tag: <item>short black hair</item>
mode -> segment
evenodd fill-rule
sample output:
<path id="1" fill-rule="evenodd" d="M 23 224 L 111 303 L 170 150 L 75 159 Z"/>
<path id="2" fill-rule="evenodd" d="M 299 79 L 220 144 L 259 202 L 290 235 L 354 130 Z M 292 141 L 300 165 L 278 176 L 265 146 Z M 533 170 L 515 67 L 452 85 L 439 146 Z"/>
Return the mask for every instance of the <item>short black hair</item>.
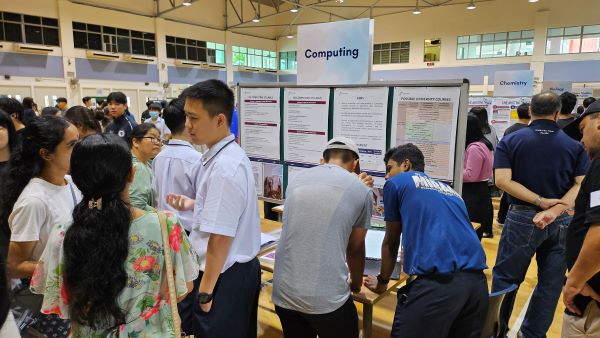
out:
<path id="1" fill-rule="evenodd" d="M 390 159 L 393 160 L 399 164 L 406 160 L 409 160 L 412 166 L 412 170 L 422 172 L 425 170 L 425 165 L 424 156 L 420 149 L 415 145 L 411 143 L 407 143 L 388 150 L 384 156 L 384 160 L 386 164 Z"/>
<path id="2" fill-rule="evenodd" d="M 181 98 L 173 99 L 163 111 L 163 118 L 166 124 L 170 131 L 174 134 L 178 134 L 182 133 L 185 129 L 185 125 L 186 119 L 184 108 L 185 99 L 180 97 Z"/>
<path id="3" fill-rule="evenodd" d="M 519 119 L 529 119 L 531 118 L 530 113 L 530 104 L 528 103 L 523 103 L 517 107 L 517 112 Z"/>
<path id="4" fill-rule="evenodd" d="M 87 108 L 83 106 L 73 106 L 66 111 L 64 115 L 65 119 L 77 127 L 82 128 L 86 130 L 92 130 L 98 133 L 102 133 L 101 127 L 99 123 L 95 118 L 92 112 Z"/>
<path id="5" fill-rule="evenodd" d="M 4 110 L 8 115 L 16 114 L 19 121 L 23 122 L 23 114 L 24 110 L 23 106 L 19 101 L 14 98 L 10 98 L 6 96 L 0 96 L 0 109 Z"/>
<path id="6" fill-rule="evenodd" d="M 213 79 L 197 83 L 185 89 L 182 93 L 180 97 L 193 99 L 201 101 L 204 108 L 212 118 L 220 114 L 224 114 L 229 126 L 231 125 L 234 107 L 234 93 L 226 84 L 219 80 Z"/>
<path id="7" fill-rule="evenodd" d="M 149 130 L 154 129 L 158 130 L 158 128 L 152 123 L 142 123 L 133 128 L 129 142 L 131 147 L 133 144 L 133 140 L 135 139 L 139 140 L 145 136 L 148 132 Z"/>
<path id="8" fill-rule="evenodd" d="M 162 106 L 160 104 L 155 103 L 151 104 L 148 108 L 150 110 L 156 110 L 160 111 L 162 110 Z"/>
<path id="9" fill-rule="evenodd" d="M 63 97 L 60 97 L 56 99 L 56 103 L 62 102 L 67 103 L 67 99 Z"/>
<path id="10" fill-rule="evenodd" d="M 59 111 L 59 109 L 55 107 L 44 107 L 41 112 L 41 116 L 46 116 L 50 115 L 51 116 L 56 116 L 56 115 Z"/>
<path id="11" fill-rule="evenodd" d="M 146 104 L 147 108 L 151 107 L 149 106 L 151 105 L 155 102 L 153 101 L 147 101 Z"/>
<path id="12" fill-rule="evenodd" d="M 588 106 L 592 104 L 592 103 L 596 101 L 597 100 L 593 97 L 589 97 L 583 100 L 583 107 L 587 109 Z"/>
<path id="13" fill-rule="evenodd" d="M 584 113 L 585 109 L 583 106 L 578 106 L 577 110 L 577 114 L 580 115 Z"/>
<path id="14" fill-rule="evenodd" d="M 22 101 L 22 104 L 25 109 L 33 109 L 34 102 L 33 98 L 29 97 L 24 97 Z"/>
<path id="15" fill-rule="evenodd" d="M 359 159 L 357 154 L 354 152 L 347 149 L 326 149 L 323 153 L 323 158 L 325 162 L 329 162 L 331 158 L 340 158 L 343 163 L 348 163 L 352 161 L 357 160 Z M 331 144 L 344 144 L 340 142 L 339 142 L 335 142 Z"/>
<path id="16" fill-rule="evenodd" d="M 0 109 L 0 127 L 4 127 L 8 133 L 8 146 L 10 154 L 14 154 L 18 146 L 20 146 L 19 142 L 14 125 L 10 117 L 7 113 Z"/>
<path id="17" fill-rule="evenodd" d="M 122 92 L 110 92 L 107 98 L 107 102 L 109 103 L 114 101 L 115 102 L 119 104 L 127 104 L 127 96 Z"/>
<path id="18" fill-rule="evenodd" d="M 85 104 L 87 102 L 91 100 L 91 97 L 87 96 L 82 98 L 82 102 Z"/>
<path id="19" fill-rule="evenodd" d="M 563 115 L 567 115 L 571 114 L 574 109 L 576 104 L 577 104 L 577 98 L 573 93 L 566 91 L 561 94 L 560 97 L 562 105 L 561 110 L 561 114 Z"/>
<path id="20" fill-rule="evenodd" d="M 532 98 L 530 106 L 532 115 L 535 116 L 549 117 L 561 110 L 561 101 L 560 97 L 556 94 L 552 92 L 547 91 L 534 95 Z"/>

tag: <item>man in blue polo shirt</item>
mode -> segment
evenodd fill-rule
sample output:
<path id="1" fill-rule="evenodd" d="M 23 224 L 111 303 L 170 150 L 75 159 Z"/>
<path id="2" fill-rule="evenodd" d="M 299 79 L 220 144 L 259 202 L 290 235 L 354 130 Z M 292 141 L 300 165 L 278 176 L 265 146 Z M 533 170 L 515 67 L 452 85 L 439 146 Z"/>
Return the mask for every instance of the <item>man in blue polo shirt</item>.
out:
<path id="1" fill-rule="evenodd" d="M 552 322 L 564 279 L 566 269 L 565 254 L 565 236 L 571 217 L 564 212 L 573 206 L 579 187 L 589 165 L 589 159 L 582 145 L 565 134 L 555 122 L 561 109 L 561 100 L 555 93 L 545 92 L 533 96 L 530 107 L 532 119 L 528 127 L 504 137 L 498 145 L 495 156 L 495 171 L 496 185 L 508 194 L 509 208 L 499 245 L 497 257 L 493 271 L 492 292 L 503 290 L 514 284 L 519 285 L 523 281 L 533 256 L 536 255 L 538 267 L 538 283 L 534 291 L 520 331 L 522 338 L 544 338 Z M 515 298 L 515 292 L 506 296 L 501 307 L 500 324 L 501 335 L 506 333 Z"/>
<path id="2" fill-rule="evenodd" d="M 401 232 L 404 257 L 403 264 L 404 272 L 417 277 L 403 292 L 398 292 L 398 300 L 391 334 L 392 338 L 445 338 L 450 337 L 479 338 L 484 324 L 488 305 L 488 295 L 487 282 L 483 270 L 487 268 L 485 253 L 470 222 L 465 204 L 458 193 L 447 185 L 429 177 L 424 171 L 424 156 L 418 147 L 409 143 L 389 150 L 384 158 L 387 170 L 384 192 L 386 231 L 382 246 L 381 272 L 379 276 L 369 276 L 364 285 L 378 294 L 385 291 L 394 267 L 398 253 Z"/>

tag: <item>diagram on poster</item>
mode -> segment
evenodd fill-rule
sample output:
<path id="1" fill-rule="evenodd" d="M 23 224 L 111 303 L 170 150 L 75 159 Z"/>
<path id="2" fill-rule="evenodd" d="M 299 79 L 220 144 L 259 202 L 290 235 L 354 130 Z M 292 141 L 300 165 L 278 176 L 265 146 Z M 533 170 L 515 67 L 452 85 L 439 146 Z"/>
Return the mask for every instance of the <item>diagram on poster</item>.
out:
<path id="1" fill-rule="evenodd" d="M 493 107 L 491 113 L 488 111 L 490 119 L 490 125 L 494 128 L 499 139 L 502 138 L 506 129 L 518 121 L 518 116 L 516 111 L 519 105 L 523 103 L 528 103 L 532 100 L 528 97 L 521 97 L 509 98 L 495 97 L 493 100 Z"/>
<path id="2" fill-rule="evenodd" d="M 389 90 L 385 87 L 366 87 L 364 88 L 336 88 L 334 92 L 333 136 L 344 136 L 353 140 L 359 148 L 361 169 L 366 171 L 385 172 L 385 166 L 383 159 L 386 147 L 387 110 L 388 94 Z"/>
<path id="3" fill-rule="evenodd" d="M 411 143 L 415 144 L 423 152 L 425 159 L 425 172 L 435 178 L 447 181 L 452 181 L 454 176 L 454 159 L 460 92 L 460 88 L 442 87 L 397 87 L 394 91 L 394 101 L 392 121 L 392 135 L 396 145 Z"/>
<path id="4" fill-rule="evenodd" d="M 264 159 L 279 160 L 280 156 L 280 107 L 279 103 L 280 93 L 280 88 L 241 88 L 240 107 L 241 135 L 241 144 L 248 157 Z"/>
<path id="5" fill-rule="evenodd" d="M 279 164 L 268 163 L 264 162 L 263 165 L 263 197 L 276 200 L 282 200 L 284 195 L 283 194 L 283 165 Z"/>
<path id="6" fill-rule="evenodd" d="M 264 193 L 263 190 L 263 164 L 264 163 L 260 162 L 251 161 L 252 168 L 254 176 L 255 187 L 257 194 L 257 196 L 262 197 Z"/>
<path id="7" fill-rule="evenodd" d="M 322 157 L 323 150 L 327 143 L 329 100 L 330 90 L 327 88 L 286 88 L 284 94 L 285 99 L 284 104 L 284 158 L 286 162 L 307 163 L 318 164 Z"/>
<path id="8" fill-rule="evenodd" d="M 384 198 L 383 189 L 385 182 L 384 177 L 374 177 L 374 182 L 372 190 L 373 192 L 372 196 L 373 198 L 373 203 L 372 218 L 379 221 L 384 221 Z"/>

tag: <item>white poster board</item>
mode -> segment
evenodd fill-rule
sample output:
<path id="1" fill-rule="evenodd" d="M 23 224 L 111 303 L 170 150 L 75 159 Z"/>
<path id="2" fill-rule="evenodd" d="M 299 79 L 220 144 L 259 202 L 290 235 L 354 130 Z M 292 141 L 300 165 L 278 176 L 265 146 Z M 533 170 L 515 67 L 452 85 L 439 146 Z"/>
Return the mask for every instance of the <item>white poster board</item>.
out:
<path id="1" fill-rule="evenodd" d="M 389 91 L 387 87 L 365 87 L 361 88 L 336 88 L 334 91 L 333 136 L 344 136 L 353 140 L 359 149 L 361 170 L 373 172 L 385 172 L 385 166 L 383 159 L 386 149 L 387 107 Z"/>
<path id="2" fill-rule="evenodd" d="M 241 88 L 240 108 L 241 146 L 245 150 L 248 157 L 262 159 L 279 160 L 280 156 L 280 106 L 279 102 L 280 98 L 280 88 Z"/>
<path id="3" fill-rule="evenodd" d="M 407 143 L 413 143 L 423 152 L 425 159 L 425 172 L 432 177 L 446 181 L 454 181 L 454 159 L 459 108 L 460 88 L 452 87 L 396 87 L 394 91 L 394 97 L 392 121 L 392 131 L 393 145 L 395 146 Z"/>
<path id="4" fill-rule="evenodd" d="M 302 25 L 298 27 L 297 50 L 297 84 L 302 85 L 336 85 L 367 84 L 370 78 L 374 28 L 374 19 L 356 19 L 308 25 Z"/>
<path id="5" fill-rule="evenodd" d="M 322 158 L 322 154 L 328 140 L 328 124 L 329 102 L 330 90 L 327 88 L 286 88 L 284 92 L 284 158 L 286 162 L 305 163 L 318 164 Z"/>
<path id="6" fill-rule="evenodd" d="M 544 81 L 542 91 L 549 91 L 555 93 L 559 95 L 565 92 L 571 92 L 572 90 L 572 82 L 568 81 Z"/>
<path id="7" fill-rule="evenodd" d="M 502 138 L 506 129 L 518 121 L 517 108 L 523 103 L 529 103 L 532 99 L 529 97 L 503 98 L 504 97 L 494 97 L 493 102 L 493 108 L 490 115 L 489 111 L 488 113 L 491 117 L 490 124 L 496 131 L 499 140 Z"/>

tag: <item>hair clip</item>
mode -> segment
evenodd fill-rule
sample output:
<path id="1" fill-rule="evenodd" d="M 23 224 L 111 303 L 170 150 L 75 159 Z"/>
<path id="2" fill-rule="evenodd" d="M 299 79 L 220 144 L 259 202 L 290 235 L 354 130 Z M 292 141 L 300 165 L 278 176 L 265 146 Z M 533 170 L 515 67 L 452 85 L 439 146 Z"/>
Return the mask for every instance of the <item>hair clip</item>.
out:
<path id="1" fill-rule="evenodd" d="M 93 209 L 95 208 L 99 210 L 102 210 L 102 199 L 101 197 L 96 200 L 95 201 L 92 197 L 88 203 L 88 207 L 89 209 Z"/>

